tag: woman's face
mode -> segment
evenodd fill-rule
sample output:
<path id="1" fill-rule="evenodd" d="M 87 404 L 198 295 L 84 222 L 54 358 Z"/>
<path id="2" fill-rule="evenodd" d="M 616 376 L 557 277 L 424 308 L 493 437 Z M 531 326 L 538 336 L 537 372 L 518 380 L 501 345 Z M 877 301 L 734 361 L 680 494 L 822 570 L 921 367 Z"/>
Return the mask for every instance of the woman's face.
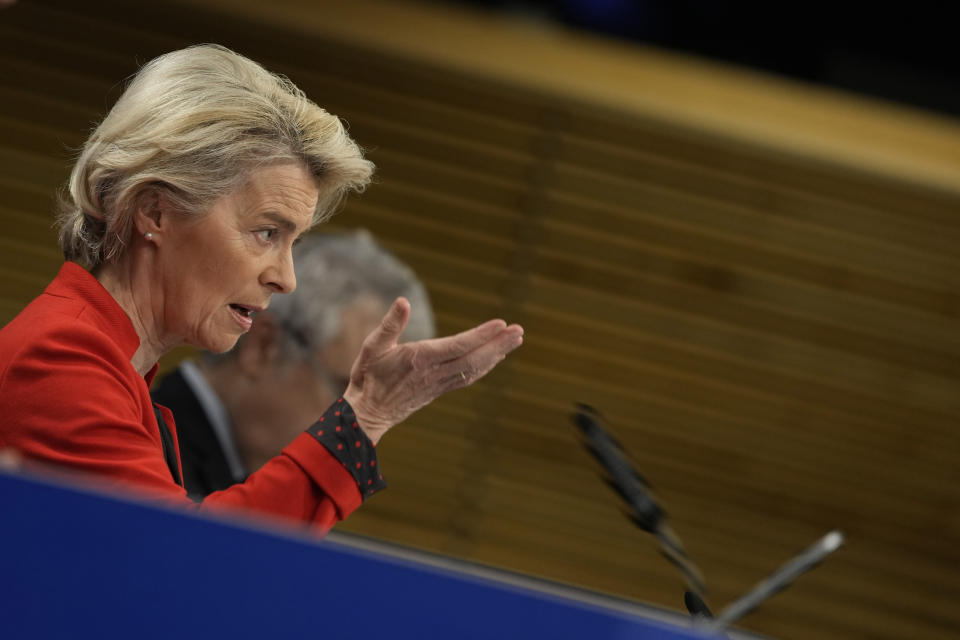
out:
<path id="1" fill-rule="evenodd" d="M 290 293 L 296 285 L 291 251 L 294 241 L 310 227 L 318 197 L 315 181 L 303 165 L 291 163 L 274 165 L 254 171 L 246 184 L 214 202 L 208 213 L 193 217 L 174 214 L 167 219 L 158 258 L 162 296 L 154 313 L 159 313 L 162 333 L 197 347 L 215 352 L 223 352 L 233 347 L 238 338 L 252 326 L 256 312 L 266 309 L 273 293 Z"/>

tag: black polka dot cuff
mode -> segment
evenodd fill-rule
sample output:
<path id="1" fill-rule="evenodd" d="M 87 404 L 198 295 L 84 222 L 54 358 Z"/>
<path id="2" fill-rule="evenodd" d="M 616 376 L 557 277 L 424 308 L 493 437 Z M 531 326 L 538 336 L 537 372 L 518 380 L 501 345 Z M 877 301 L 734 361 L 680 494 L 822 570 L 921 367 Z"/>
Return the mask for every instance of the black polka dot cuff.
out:
<path id="1" fill-rule="evenodd" d="M 351 406 L 341 397 L 326 411 L 322 417 L 306 431 L 316 439 L 351 473 L 364 500 L 387 486 L 380 471 L 374 445 L 361 429 Z"/>

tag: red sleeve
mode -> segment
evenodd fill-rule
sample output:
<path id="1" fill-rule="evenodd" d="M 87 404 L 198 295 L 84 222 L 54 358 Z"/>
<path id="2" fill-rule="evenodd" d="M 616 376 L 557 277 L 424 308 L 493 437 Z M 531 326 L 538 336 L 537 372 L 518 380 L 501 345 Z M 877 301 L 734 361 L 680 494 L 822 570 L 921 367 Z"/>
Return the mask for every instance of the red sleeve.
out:
<path id="1" fill-rule="evenodd" d="M 0 445 L 18 449 L 25 457 L 95 474 L 114 486 L 131 486 L 153 498 L 197 508 L 184 489 L 175 482 L 163 456 L 161 437 L 145 382 L 115 345 L 94 328 L 78 323 L 46 332 L 42 341 L 31 340 L 10 360 L 0 379 Z M 362 494 L 353 460 L 340 457 L 336 442 L 324 440 L 312 426 L 244 483 L 210 495 L 199 507 L 214 509 L 251 509 L 301 521 L 324 531 L 358 507 L 365 495 L 382 486 L 382 478 Z M 351 441 L 353 456 L 363 455 L 363 465 L 377 465 L 372 443 L 358 429 Z M 340 420 L 350 418 L 353 412 L 334 406 L 327 414 Z M 169 426 L 175 425 L 167 410 L 163 410 Z"/>
<path id="2" fill-rule="evenodd" d="M 347 470 L 345 464 L 329 451 L 327 446 L 308 431 L 299 436 L 278 455 L 248 477 L 246 481 L 209 495 L 201 503 L 202 508 L 250 508 L 310 523 L 314 527 L 325 532 L 360 506 L 363 498 L 356 477 Z M 326 414 L 334 413 L 332 407 Z M 372 443 L 367 445 L 372 452 Z"/>
<path id="3" fill-rule="evenodd" d="M 309 523 L 324 532 L 328 530 L 338 521 L 346 517 L 361 504 L 361 496 L 356 483 L 343 466 L 319 443 L 307 434 L 302 434 L 278 456 L 269 461 L 244 482 L 207 496 L 201 504 L 201 508 L 252 508 Z M 298 458 L 306 463 L 302 466 L 297 462 Z"/>

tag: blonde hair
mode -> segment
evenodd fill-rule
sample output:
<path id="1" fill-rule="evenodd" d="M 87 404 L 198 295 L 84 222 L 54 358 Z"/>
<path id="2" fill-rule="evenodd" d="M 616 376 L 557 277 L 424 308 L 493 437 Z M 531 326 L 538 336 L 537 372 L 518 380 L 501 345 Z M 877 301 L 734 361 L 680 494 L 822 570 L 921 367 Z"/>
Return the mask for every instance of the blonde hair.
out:
<path id="1" fill-rule="evenodd" d="M 140 197 L 150 189 L 160 189 L 164 198 L 179 211 L 196 214 L 246 181 L 253 169 L 270 163 L 294 161 L 303 163 L 315 179 L 320 194 L 313 222 L 329 218 L 349 191 L 363 191 L 374 169 L 340 121 L 308 99 L 292 82 L 219 45 L 199 45 L 162 55 L 141 68 L 115 105 L 87 140 L 73 169 L 58 218 L 61 248 L 66 258 L 93 267 L 121 256 L 132 232 L 134 215 Z"/>

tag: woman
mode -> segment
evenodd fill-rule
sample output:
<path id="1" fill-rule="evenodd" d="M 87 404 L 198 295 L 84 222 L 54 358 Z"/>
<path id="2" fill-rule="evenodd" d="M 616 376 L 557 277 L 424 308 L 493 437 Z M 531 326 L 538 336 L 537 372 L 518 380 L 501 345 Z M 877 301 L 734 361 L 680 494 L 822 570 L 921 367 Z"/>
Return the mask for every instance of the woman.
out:
<path id="1" fill-rule="evenodd" d="M 365 188 L 373 169 L 337 119 L 308 100 L 295 86 L 241 56 L 218 46 L 198 46 L 161 56 L 144 67 L 87 142 L 72 172 L 60 225 L 61 246 L 67 260 L 54 282 L 0 333 L 0 446 L 18 450 L 23 456 L 96 473 L 120 485 L 134 485 L 152 495 L 189 504 L 180 479 L 175 423 L 167 410 L 151 403 L 148 390 L 161 355 L 181 343 L 216 352 L 229 350 L 276 294 L 291 292 L 296 285 L 291 252 L 295 240 L 328 216 L 347 193 Z M 207 497 L 202 506 L 247 507 L 295 518 L 326 530 L 384 485 L 374 447 L 386 431 L 443 392 L 476 381 L 522 341 L 522 328 L 496 319 L 456 336 L 400 345 L 396 342 L 410 314 L 409 302 L 397 299 L 354 361 L 347 390 L 318 421 L 244 483 Z"/>

